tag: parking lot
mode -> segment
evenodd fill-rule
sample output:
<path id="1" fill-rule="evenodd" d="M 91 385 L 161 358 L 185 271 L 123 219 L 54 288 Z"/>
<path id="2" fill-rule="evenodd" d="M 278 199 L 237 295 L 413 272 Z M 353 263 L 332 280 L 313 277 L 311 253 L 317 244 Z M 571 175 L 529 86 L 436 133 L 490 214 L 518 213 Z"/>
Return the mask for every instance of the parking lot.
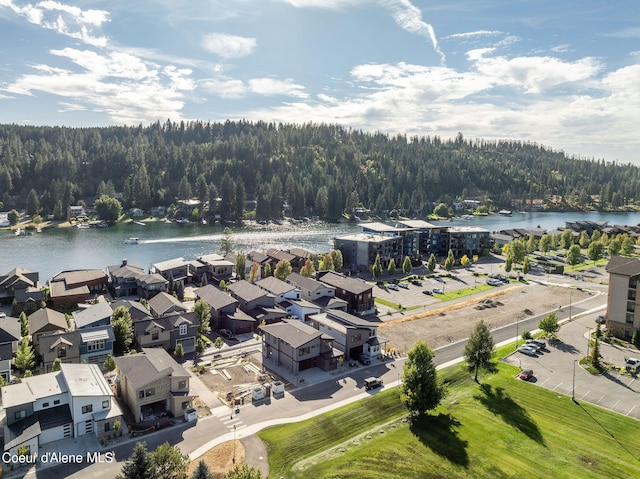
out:
<path id="1" fill-rule="evenodd" d="M 610 372 L 606 372 L 598 376 L 590 374 L 580 366 L 579 361 L 586 356 L 588 344 L 587 340 L 589 333 L 595 329 L 595 319 L 599 313 L 595 312 L 587 314 L 563 326 L 558 334 L 561 341 L 547 343 L 547 347 L 534 356 L 527 355 L 516 351 L 504 360 L 523 369 L 529 368 L 534 370 L 534 378 L 529 381 L 537 386 L 545 388 L 579 401 L 588 402 L 640 420 L 640 409 L 639 403 L 640 381 L 637 377 Z M 628 350 L 601 342 L 602 361 L 618 366 L 623 366 L 626 357 L 637 355 L 637 351 Z"/>

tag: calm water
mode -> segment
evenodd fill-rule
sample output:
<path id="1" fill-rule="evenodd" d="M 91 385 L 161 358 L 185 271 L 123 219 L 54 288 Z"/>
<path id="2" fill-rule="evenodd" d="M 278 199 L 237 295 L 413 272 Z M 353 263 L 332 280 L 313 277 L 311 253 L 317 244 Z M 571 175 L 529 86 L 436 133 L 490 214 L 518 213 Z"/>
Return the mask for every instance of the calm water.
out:
<path id="1" fill-rule="evenodd" d="M 166 224 L 160 222 L 143 225 L 125 224 L 103 229 L 97 228 L 82 230 L 71 228 L 48 230 L 32 236 L 17 236 L 7 231 L 0 231 L 0 275 L 16 267 L 20 267 L 39 272 L 41 283 L 63 270 L 88 268 L 103 269 L 110 265 L 119 264 L 123 259 L 147 269 L 154 263 L 180 257 L 191 260 L 202 254 L 218 253 L 223 228 L 207 226 Z M 284 249 L 299 247 L 315 253 L 328 251 L 332 238 L 361 231 L 356 225 L 350 224 L 333 225 L 315 222 L 299 225 L 247 226 L 233 229 L 234 249 L 265 251 L 272 247 Z M 452 225 L 479 226 L 492 231 L 510 228 L 540 227 L 550 231 L 564 226 L 566 221 L 586 220 L 597 221 L 607 221 L 611 224 L 640 224 L 640 213 L 515 213 L 512 217 L 488 216 L 466 221 L 447 222 L 442 224 Z M 141 243 L 137 245 L 125 245 L 124 240 L 130 237 L 140 237 Z"/>

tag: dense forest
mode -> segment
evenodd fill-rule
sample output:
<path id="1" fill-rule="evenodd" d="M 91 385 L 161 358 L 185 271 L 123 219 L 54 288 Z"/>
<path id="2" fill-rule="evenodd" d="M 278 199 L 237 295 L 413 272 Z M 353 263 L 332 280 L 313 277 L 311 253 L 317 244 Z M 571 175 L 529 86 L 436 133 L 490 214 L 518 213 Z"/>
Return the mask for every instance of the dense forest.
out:
<path id="1" fill-rule="evenodd" d="M 147 126 L 88 128 L 44 127 L 0 125 L 0 191 L 3 207 L 25 208 L 29 214 L 65 216 L 67 205 L 120 192 L 123 208 L 138 207 L 147 211 L 153 206 L 170 206 L 180 199 L 195 198 L 213 206 L 203 214 L 219 214 L 222 220 L 234 221 L 246 214 L 246 200 L 255 200 L 255 219 L 275 219 L 281 216 L 286 202 L 288 214 L 296 218 L 313 214 L 333 222 L 360 205 L 381 215 L 395 213 L 418 218 L 431 213 L 436 204 L 476 198 L 490 209 L 511 208 L 515 200 L 561 197 L 555 208 L 570 208 L 580 205 L 605 210 L 634 202 L 640 198 L 640 172 L 634 165 L 566 157 L 563 153 L 530 142 L 466 140 L 461 133 L 455 138 L 392 136 L 349 129 L 336 125 L 314 124 L 295 125 L 245 121 L 218 123 L 168 121 Z"/>

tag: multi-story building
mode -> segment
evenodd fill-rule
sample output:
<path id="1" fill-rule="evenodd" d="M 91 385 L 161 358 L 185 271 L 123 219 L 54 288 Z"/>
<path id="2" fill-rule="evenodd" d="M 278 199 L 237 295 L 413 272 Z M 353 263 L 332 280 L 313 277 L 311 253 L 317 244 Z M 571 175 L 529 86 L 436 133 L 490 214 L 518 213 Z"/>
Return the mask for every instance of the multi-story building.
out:
<path id="1" fill-rule="evenodd" d="M 609 273 L 609 284 L 606 321 L 607 327 L 614 336 L 627 340 L 631 340 L 635 332 L 640 331 L 640 296 L 639 292 L 640 274 L 640 259 L 617 256 L 612 256 L 605 270 Z"/>

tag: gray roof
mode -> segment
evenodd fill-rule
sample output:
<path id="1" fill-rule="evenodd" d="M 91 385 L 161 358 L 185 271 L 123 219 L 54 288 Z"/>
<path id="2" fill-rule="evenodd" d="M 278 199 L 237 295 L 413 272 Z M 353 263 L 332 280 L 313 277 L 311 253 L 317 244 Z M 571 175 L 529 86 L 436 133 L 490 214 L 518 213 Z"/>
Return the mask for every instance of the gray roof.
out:
<path id="1" fill-rule="evenodd" d="M 262 289 L 250 283 L 245 280 L 241 280 L 228 286 L 228 290 L 232 292 L 235 296 L 247 302 L 250 302 L 257 299 L 268 295 L 268 293 Z"/>
<path id="2" fill-rule="evenodd" d="M 233 304 L 237 305 L 239 303 L 236 299 L 212 285 L 209 284 L 195 290 L 197 297 L 204 300 L 212 308 L 218 310 Z"/>
<path id="3" fill-rule="evenodd" d="M 185 258 L 180 257 L 180 258 L 171 259 L 163 262 L 155 263 L 151 266 L 157 271 L 166 271 L 174 269 L 182 268 L 189 263 L 183 259 Z"/>
<path id="4" fill-rule="evenodd" d="M 631 258 L 619 256 L 612 256 L 609 262 L 606 267 L 606 271 L 611 274 L 621 275 L 630 277 L 635 276 L 640 274 L 640 259 L 635 258 Z"/>
<path id="5" fill-rule="evenodd" d="M 274 248 L 267 249 L 266 255 L 270 257 L 279 261 L 285 261 L 290 262 L 296 259 L 296 256 L 290 253 Z"/>
<path id="6" fill-rule="evenodd" d="M 3 407 L 8 408 L 19 405 L 31 403 L 39 399 L 57 395 L 68 392 L 69 390 L 61 371 L 38 375 L 27 378 L 23 378 L 21 383 L 6 386 L 2 388 Z"/>
<path id="7" fill-rule="evenodd" d="M 151 310 L 156 312 L 161 315 L 173 308 L 177 308 L 186 312 L 187 308 L 175 297 L 165 292 L 161 292 L 149 300 L 148 304 Z"/>
<path id="8" fill-rule="evenodd" d="M 150 316 L 150 311 L 141 303 L 137 301 L 127 300 L 121 300 L 123 299 L 110 303 L 112 310 L 114 310 L 121 306 L 126 308 L 129 312 L 133 321 L 148 317 Z"/>
<path id="9" fill-rule="evenodd" d="M 140 336 L 150 329 L 150 325 L 156 325 L 164 330 L 173 330 L 178 328 L 181 324 L 185 323 L 189 326 L 199 326 L 199 321 L 196 312 L 188 312 L 186 313 L 175 313 L 156 318 L 151 318 L 144 320 L 139 320 L 134 323 L 134 332 L 136 337 Z"/>
<path id="10" fill-rule="evenodd" d="M 314 279 L 306 277 L 297 273 L 291 273 L 287 278 L 287 282 L 291 284 L 309 291 L 314 291 L 317 289 L 326 288 L 330 286 Z"/>
<path id="11" fill-rule="evenodd" d="M 32 335 L 42 331 L 48 331 L 67 330 L 68 327 L 65 315 L 59 312 L 48 308 L 40 309 L 28 316 L 29 330 L 29 334 Z"/>
<path id="12" fill-rule="evenodd" d="M 6 317 L 4 318 L 0 318 L 0 344 L 13 342 L 21 339 L 21 329 L 20 325 L 19 318 L 11 317 Z"/>
<path id="13" fill-rule="evenodd" d="M 372 290 L 372 286 L 363 281 L 353 279 L 331 271 L 328 271 L 319 277 L 319 281 L 344 290 L 354 294 L 361 294 L 367 291 Z"/>
<path id="14" fill-rule="evenodd" d="M 110 304 L 104 301 L 101 301 L 82 310 L 75 311 L 73 314 L 76 328 L 82 328 L 91 325 L 96 322 L 104 320 L 111 317 L 113 310 Z"/>
<path id="15" fill-rule="evenodd" d="M 286 282 L 272 276 L 269 276 L 258 281 L 256 285 L 261 288 L 276 295 L 285 294 L 296 289 L 294 286 Z"/>
<path id="16" fill-rule="evenodd" d="M 325 313 L 327 317 L 345 324 L 350 325 L 357 327 L 364 328 L 378 328 L 378 323 L 373 323 L 367 320 L 340 310 L 330 310 Z"/>
<path id="17" fill-rule="evenodd" d="M 46 298 L 45 291 L 39 288 L 35 287 L 30 287 L 23 289 L 15 290 L 15 299 L 17 303 L 25 303 L 29 301 L 42 301 Z"/>
<path id="18" fill-rule="evenodd" d="M 107 275 L 102 270 L 96 269 L 88 269 L 84 270 L 80 270 L 64 271 L 54 276 L 51 282 L 65 281 L 67 289 L 72 289 L 76 287 L 80 287 L 97 280 L 100 281 L 107 282 Z"/>
<path id="19" fill-rule="evenodd" d="M 141 275 L 145 273 L 144 269 L 140 266 L 128 264 L 123 262 L 124 264 L 109 266 L 107 268 L 108 272 L 115 278 L 136 278 Z"/>
<path id="20" fill-rule="evenodd" d="M 298 320 L 282 320 L 284 321 L 269 325 L 261 326 L 260 329 L 269 334 L 287 343 L 293 347 L 298 348 L 323 335 L 322 333 L 314 328 Z"/>
<path id="21" fill-rule="evenodd" d="M 132 385 L 133 389 L 139 389 L 164 377 L 189 377 L 188 372 L 181 366 L 162 348 L 143 348 L 141 353 L 114 358 L 116 364 L 120 372 L 125 375 Z"/>
<path id="22" fill-rule="evenodd" d="M 103 396 L 108 396 L 113 395 L 112 390 L 101 372 L 99 366 L 95 364 L 79 364 L 61 363 L 61 371 L 68 386 L 68 389 L 72 397 Z"/>

